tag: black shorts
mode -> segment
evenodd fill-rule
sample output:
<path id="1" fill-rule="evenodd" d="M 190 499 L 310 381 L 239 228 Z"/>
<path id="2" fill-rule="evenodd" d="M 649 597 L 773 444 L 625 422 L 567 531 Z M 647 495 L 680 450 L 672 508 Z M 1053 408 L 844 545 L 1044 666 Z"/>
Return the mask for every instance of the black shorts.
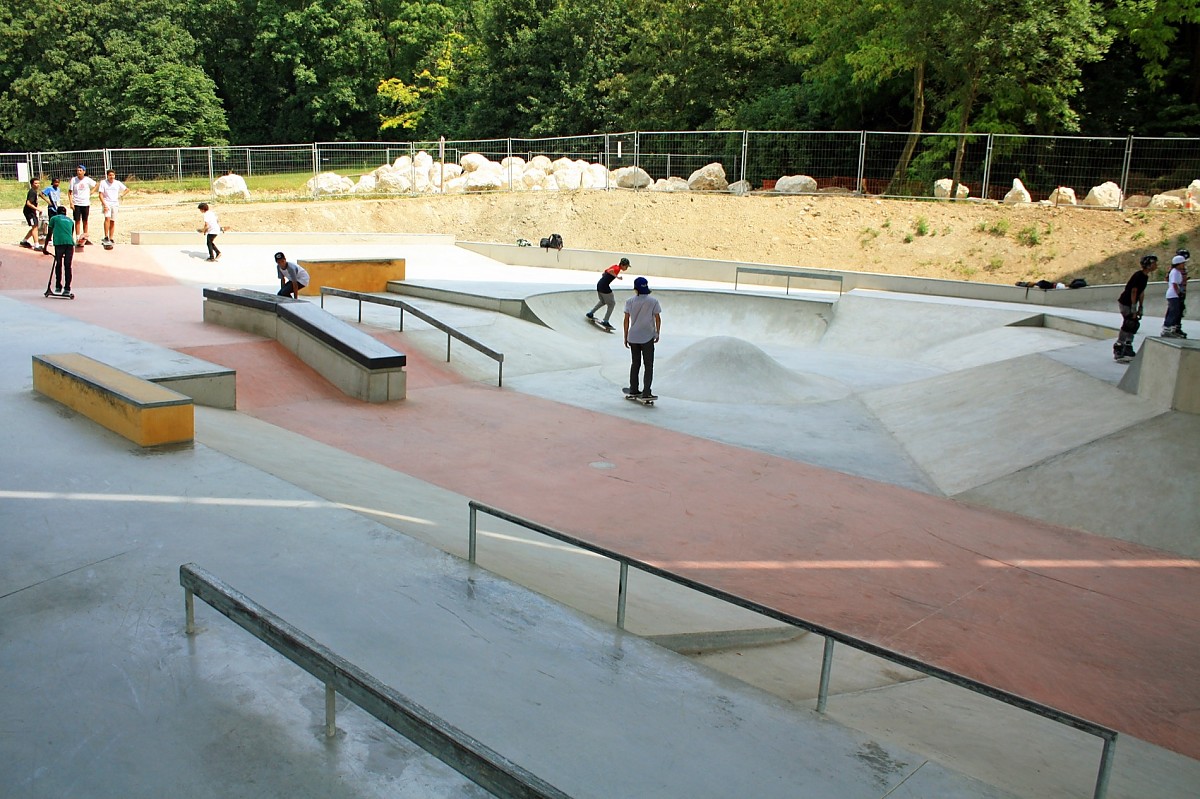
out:
<path id="1" fill-rule="evenodd" d="M 31 209 L 26 206 L 24 209 L 24 217 L 27 223 L 31 227 L 38 225 L 38 216 L 36 211 Z"/>
<path id="2" fill-rule="evenodd" d="M 89 217 L 90 206 L 74 206 L 73 211 L 73 219 L 77 222 L 87 222 Z"/>

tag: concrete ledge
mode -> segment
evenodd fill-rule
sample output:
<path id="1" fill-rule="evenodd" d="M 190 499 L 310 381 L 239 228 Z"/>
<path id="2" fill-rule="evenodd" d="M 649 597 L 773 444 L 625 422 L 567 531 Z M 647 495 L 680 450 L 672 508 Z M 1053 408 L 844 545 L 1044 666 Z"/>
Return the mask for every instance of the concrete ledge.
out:
<path id="1" fill-rule="evenodd" d="M 235 232 L 225 231 L 219 237 L 219 245 L 242 244 L 279 246 L 297 244 L 357 245 L 435 245 L 452 246 L 455 242 L 454 236 L 445 234 L 415 234 L 387 233 L 383 234 L 344 232 L 335 233 L 301 232 Z M 179 231 L 136 231 L 131 233 L 131 243 L 137 245 L 194 245 L 203 248 L 204 238 L 198 234 Z"/>
<path id="2" fill-rule="evenodd" d="M 1152 338 L 1148 337 L 1121 382 L 1121 388 L 1169 409 L 1195 414 L 1200 413 L 1200 340 Z"/>
<path id="3" fill-rule="evenodd" d="M 320 287 L 325 286 L 366 293 L 379 293 L 387 291 L 388 281 L 401 281 L 405 279 L 406 262 L 404 258 L 322 258 L 316 259 L 298 259 L 298 263 L 309 273 L 310 282 L 299 294 L 310 296 L 320 296 Z"/>
<path id="4" fill-rule="evenodd" d="M 216 288 L 204 290 L 204 320 L 274 339 L 350 397 L 375 403 L 406 398 L 406 356 L 310 303 L 253 290 Z"/>
<path id="5" fill-rule="evenodd" d="M 191 398 L 77 353 L 33 356 L 33 383 L 36 391 L 72 409 L 143 447 L 192 441 L 194 436 L 194 407 Z"/>

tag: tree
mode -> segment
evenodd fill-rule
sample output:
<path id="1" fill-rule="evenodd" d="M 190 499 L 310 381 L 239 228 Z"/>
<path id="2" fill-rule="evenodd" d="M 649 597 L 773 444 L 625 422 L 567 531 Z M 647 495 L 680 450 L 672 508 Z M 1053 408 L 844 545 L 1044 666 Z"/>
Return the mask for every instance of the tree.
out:
<path id="1" fill-rule="evenodd" d="M 164 65 L 151 73 L 134 76 L 124 97 L 123 116 L 118 125 L 118 132 L 126 147 L 179 147 L 203 145 L 226 145 L 228 130 L 224 111 L 215 94 L 215 83 L 197 67 L 173 63 Z"/>

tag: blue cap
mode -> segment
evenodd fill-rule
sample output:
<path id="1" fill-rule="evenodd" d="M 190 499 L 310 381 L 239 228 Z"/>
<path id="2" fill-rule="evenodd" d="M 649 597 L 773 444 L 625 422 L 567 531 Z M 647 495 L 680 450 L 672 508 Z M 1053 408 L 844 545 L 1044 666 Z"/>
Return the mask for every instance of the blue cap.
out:
<path id="1" fill-rule="evenodd" d="M 87 169 L 86 166 L 82 164 L 78 164 L 76 168 L 84 170 L 86 173 Z"/>
<path id="2" fill-rule="evenodd" d="M 639 294 L 647 294 L 651 293 L 646 277 L 637 277 L 634 281 L 634 285 L 635 291 Z"/>

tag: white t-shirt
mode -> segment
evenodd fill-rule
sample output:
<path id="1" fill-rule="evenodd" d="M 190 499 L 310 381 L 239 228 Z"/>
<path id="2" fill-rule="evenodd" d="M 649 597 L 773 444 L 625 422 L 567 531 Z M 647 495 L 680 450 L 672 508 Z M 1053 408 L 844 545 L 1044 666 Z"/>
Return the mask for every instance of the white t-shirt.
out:
<path id="1" fill-rule="evenodd" d="M 202 217 L 206 227 L 206 235 L 215 235 L 220 234 L 222 230 L 218 221 L 215 211 L 210 210 L 204 212 Z"/>
<path id="2" fill-rule="evenodd" d="M 1183 283 L 1183 276 L 1181 270 L 1176 266 L 1171 269 L 1168 276 L 1168 286 L 1166 294 L 1167 299 L 1177 298 L 1180 296 L 1176 287 L 1182 287 Z"/>
<path id="3" fill-rule="evenodd" d="M 90 206 L 90 200 L 91 190 L 97 186 L 96 182 L 89 176 L 85 174 L 83 178 L 76 177 L 72 177 L 70 181 L 70 192 L 72 204 L 76 206 Z"/>
<path id="4" fill-rule="evenodd" d="M 119 203 L 121 194 L 128 188 L 121 181 L 114 179 L 111 183 L 106 179 L 99 183 L 98 193 L 106 205 L 115 205 Z"/>
<path id="5" fill-rule="evenodd" d="M 657 299 L 648 294 L 642 295 L 636 294 L 625 302 L 624 310 L 630 317 L 630 322 L 627 339 L 630 343 L 639 344 L 644 344 L 654 341 L 657 335 L 657 329 L 655 323 L 655 315 L 661 315 L 661 307 Z"/>

